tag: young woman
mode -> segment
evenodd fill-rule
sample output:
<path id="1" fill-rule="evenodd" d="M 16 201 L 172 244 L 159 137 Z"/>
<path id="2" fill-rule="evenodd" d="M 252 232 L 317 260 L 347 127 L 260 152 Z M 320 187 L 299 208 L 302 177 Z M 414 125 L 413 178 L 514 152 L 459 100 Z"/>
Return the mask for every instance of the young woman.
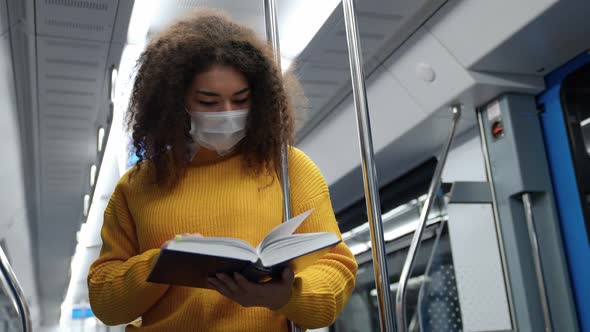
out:
<path id="1" fill-rule="evenodd" d="M 129 109 L 129 121 L 133 131 L 133 141 L 139 163 L 119 180 L 105 211 L 102 232 L 103 244 L 99 258 L 92 264 L 88 277 L 90 303 L 96 316 L 106 324 L 113 325 L 128 323 L 141 317 L 141 326 L 129 325 L 127 331 L 287 331 L 287 318 L 307 329 L 330 325 L 336 318 L 354 288 L 357 265 L 345 243 L 340 243 L 313 265 L 296 274 L 285 268 L 280 279 L 258 284 L 249 282 L 239 274 L 229 275 L 220 274 L 209 280 L 210 289 L 197 289 L 146 282 L 146 278 L 157 259 L 162 245 L 177 234 L 196 233 L 206 237 L 217 236 L 240 238 L 255 246 L 273 228 L 282 222 L 282 193 L 278 170 L 282 143 L 293 143 L 293 103 L 286 91 L 279 69 L 272 59 L 272 50 L 250 30 L 217 13 L 201 11 L 175 23 L 151 42 L 140 58 Z M 289 148 L 289 167 L 293 215 L 315 208 L 313 214 L 303 223 L 298 232 L 330 231 L 340 235 L 331 204 L 327 185 L 319 170 L 301 150 Z"/>

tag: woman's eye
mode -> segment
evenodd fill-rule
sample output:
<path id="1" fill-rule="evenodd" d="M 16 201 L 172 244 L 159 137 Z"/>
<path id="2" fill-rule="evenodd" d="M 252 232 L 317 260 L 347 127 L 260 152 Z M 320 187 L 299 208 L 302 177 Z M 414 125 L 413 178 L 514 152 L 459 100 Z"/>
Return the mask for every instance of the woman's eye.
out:
<path id="1" fill-rule="evenodd" d="M 245 99 L 234 100 L 234 103 L 238 104 L 242 104 L 246 103 L 249 99 L 250 98 L 243 98 Z"/>
<path id="2" fill-rule="evenodd" d="M 199 104 L 206 106 L 212 106 L 217 104 L 218 103 L 214 101 L 212 102 L 203 101 L 199 101 L 198 100 Z"/>

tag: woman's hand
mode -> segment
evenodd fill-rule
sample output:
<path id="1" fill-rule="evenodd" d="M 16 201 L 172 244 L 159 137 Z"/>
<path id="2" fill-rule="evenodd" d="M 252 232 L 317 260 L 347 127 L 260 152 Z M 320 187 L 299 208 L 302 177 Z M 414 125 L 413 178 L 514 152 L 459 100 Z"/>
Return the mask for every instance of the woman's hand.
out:
<path id="1" fill-rule="evenodd" d="M 226 274 L 217 274 L 217 278 L 208 278 L 209 287 L 217 291 L 221 294 L 245 307 L 265 307 L 275 311 L 287 304 L 291 295 L 291 291 L 294 280 L 294 274 L 289 268 L 285 268 L 282 272 L 280 280 L 274 280 L 264 283 L 252 283 L 240 274 L 234 273 L 233 278 Z"/>

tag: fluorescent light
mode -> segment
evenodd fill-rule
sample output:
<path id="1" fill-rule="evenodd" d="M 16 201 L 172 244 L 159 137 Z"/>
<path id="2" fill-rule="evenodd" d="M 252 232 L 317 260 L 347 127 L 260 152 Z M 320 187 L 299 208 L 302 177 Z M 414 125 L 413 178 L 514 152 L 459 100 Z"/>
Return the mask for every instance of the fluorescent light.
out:
<path id="1" fill-rule="evenodd" d="M 146 40 L 148 31 L 154 14 L 159 8 L 159 0 L 140 1 L 136 0 L 134 4 L 128 30 L 127 39 L 127 44 L 143 44 Z"/>
<path id="2" fill-rule="evenodd" d="M 368 222 L 366 222 L 359 226 L 358 226 L 351 230 L 342 234 L 342 237 L 345 241 L 359 234 L 361 234 L 369 230 L 370 228 Z"/>
<path id="3" fill-rule="evenodd" d="M 399 216 L 400 216 L 414 209 L 418 212 L 418 201 L 416 200 L 412 200 L 409 202 L 396 207 L 393 209 L 382 215 L 382 219 L 384 223 L 392 220 Z"/>
<path id="4" fill-rule="evenodd" d="M 282 72 L 286 72 L 288 70 L 292 63 L 292 59 L 287 58 L 285 57 L 281 57 L 281 68 Z"/>
<path id="5" fill-rule="evenodd" d="M 586 119 L 581 121 L 580 124 L 581 127 L 583 127 L 589 124 L 590 124 L 590 117 L 586 118 Z"/>
<path id="6" fill-rule="evenodd" d="M 349 248 L 353 254 L 355 256 L 368 250 L 371 247 L 364 243 L 354 243 L 356 244 L 349 245 Z"/>
<path id="7" fill-rule="evenodd" d="M 393 240 L 410 233 L 414 232 L 418 226 L 419 220 L 414 220 L 414 221 L 398 226 L 395 227 L 391 230 L 384 232 L 384 241 L 389 241 Z"/>
<path id="8" fill-rule="evenodd" d="M 90 186 L 93 187 L 94 187 L 96 178 L 97 166 L 94 164 L 92 164 L 90 170 Z"/>
<path id="9" fill-rule="evenodd" d="M 406 223 L 402 225 L 396 226 L 392 229 L 384 232 L 384 241 L 390 241 L 395 240 L 404 236 L 415 232 L 418 227 L 419 219 L 417 219 L 410 222 Z M 436 216 L 426 220 L 426 226 L 430 226 L 437 223 L 441 222 L 443 220 L 448 220 L 448 215 L 442 216 Z"/>
<path id="10" fill-rule="evenodd" d="M 85 194 L 84 196 L 83 211 L 84 217 L 87 217 L 90 205 L 90 196 L 89 194 Z"/>
<path id="11" fill-rule="evenodd" d="M 102 126 L 98 128 L 98 130 L 97 149 L 99 153 L 102 152 L 104 142 L 105 130 Z"/>
<path id="12" fill-rule="evenodd" d="M 390 222 L 396 218 L 412 210 L 417 208 L 418 201 L 415 199 L 407 203 L 401 205 L 387 212 L 382 215 L 382 223 L 386 224 Z M 368 221 L 341 235 L 345 241 L 354 237 L 361 234 L 368 232 L 370 228 Z"/>
<path id="13" fill-rule="evenodd" d="M 407 284 L 407 289 L 415 289 L 419 288 L 425 283 L 430 283 L 431 281 L 430 277 L 428 277 L 421 275 L 422 276 L 413 277 L 408 279 Z M 390 284 L 390 291 L 396 291 L 399 286 L 399 282 L 395 282 L 395 283 Z M 377 290 L 373 288 L 370 292 L 370 296 L 376 297 L 377 295 Z"/>
<path id="14" fill-rule="evenodd" d="M 308 44 L 337 6 L 342 1 L 338 0 L 299 0 L 295 1 L 284 1 L 281 5 L 280 9 L 281 13 L 286 13 L 286 17 L 279 18 L 279 30 L 281 33 L 281 53 L 289 58 L 294 59 Z"/>
<path id="15" fill-rule="evenodd" d="M 96 318 L 92 317 L 85 319 L 84 326 L 86 328 L 95 328 L 97 326 L 97 322 Z"/>
<path id="16" fill-rule="evenodd" d="M 110 96 L 111 101 L 114 101 L 116 94 L 116 84 L 118 73 L 117 68 L 113 66 L 111 70 L 111 82 L 110 89 L 111 87 Z"/>

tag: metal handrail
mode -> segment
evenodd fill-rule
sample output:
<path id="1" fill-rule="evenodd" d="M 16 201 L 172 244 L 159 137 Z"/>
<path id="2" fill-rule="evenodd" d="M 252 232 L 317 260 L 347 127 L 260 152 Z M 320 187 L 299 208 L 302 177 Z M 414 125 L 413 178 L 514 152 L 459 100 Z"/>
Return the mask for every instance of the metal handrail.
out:
<path id="1" fill-rule="evenodd" d="M 383 233 L 381 211 L 373 147 L 364 76 L 362 55 L 360 41 L 353 0 L 342 0 L 351 74 L 353 97 L 357 118 L 357 125 L 361 154 L 361 161 L 368 217 L 370 226 L 376 288 L 378 293 L 379 315 L 381 331 L 394 331 L 393 305 L 389 288 L 389 279 Z"/>
<path id="2" fill-rule="evenodd" d="M 504 280 L 510 280 L 508 273 L 507 260 L 507 256 L 503 238 L 502 226 L 500 221 L 497 198 L 495 186 L 492 174 L 492 166 L 489 154 L 488 142 L 486 136 L 486 131 L 484 123 L 484 111 L 478 110 L 476 114 L 479 132 L 479 136 L 486 174 L 486 181 L 488 182 L 491 193 L 492 201 L 492 210 L 494 219 L 494 223 L 501 261 Z M 515 309 L 511 287 L 506 287 L 506 291 L 511 322 L 515 322 Z"/>
<path id="3" fill-rule="evenodd" d="M 7 290 L 9 293 L 8 295 L 17 313 L 21 320 L 23 332 L 28 332 L 32 331 L 31 318 L 29 309 L 24 294 L 9 262 L 7 257 L 4 252 L 4 251 L 0 246 L 0 271 L 2 275 L 1 280 L 3 289 Z"/>
<path id="4" fill-rule="evenodd" d="M 423 276 L 426 278 L 428 278 L 431 269 L 441 236 L 447 220 L 443 219 L 439 225 L 436 231 L 436 235 L 434 243 L 433 243 L 429 259 L 426 266 Z M 424 292 L 424 285 L 421 285 L 418 295 L 417 308 L 415 317 L 417 317 L 418 321 L 419 331 L 423 331 L 422 318 L 421 311 Z"/>
<path id="5" fill-rule="evenodd" d="M 545 327 L 545 332 L 552 332 L 553 330 L 546 288 L 546 284 L 544 276 L 538 240 L 532 208 L 532 201 L 529 193 L 523 193 L 522 198 L 525 215 L 529 236 L 532 253 L 534 268 L 537 281 L 537 285 L 539 292 Z"/>
<path id="6" fill-rule="evenodd" d="M 281 61 L 279 40 L 277 7 L 276 0 L 265 0 L 264 3 L 267 40 L 272 45 L 274 60 L 281 74 Z M 288 168 L 288 147 L 285 141 L 281 149 L 281 155 L 280 174 L 283 197 L 283 215 L 284 221 L 289 220 L 292 215 L 291 209 L 290 186 Z"/>
<path id="7" fill-rule="evenodd" d="M 407 331 L 405 310 L 406 288 L 409 277 L 412 271 L 415 260 L 425 226 L 427 218 L 434 202 L 436 192 L 440 185 L 442 173 L 450 148 L 452 144 L 458 123 L 461 116 L 461 105 L 454 105 L 450 107 L 453 116 L 452 123 L 446 143 L 443 147 L 428 191 L 428 195 L 421 213 L 420 222 L 412 240 L 402 271 L 399 281 L 399 287 L 396 296 L 395 310 L 397 319 L 396 324 L 398 332 L 405 332 Z"/>
<path id="8" fill-rule="evenodd" d="M 274 60 L 279 70 L 279 74 L 281 71 L 281 62 L 277 16 L 277 9 L 276 0 L 265 0 L 264 3 L 267 39 L 273 49 Z M 281 154 L 280 174 L 283 197 L 283 215 L 284 221 L 290 219 L 292 214 L 291 209 L 290 186 L 288 168 L 288 147 L 285 141 L 282 147 Z"/>
<path id="9" fill-rule="evenodd" d="M 274 59 L 280 75 L 281 72 L 281 62 L 279 38 L 277 7 L 276 0 L 264 0 L 265 19 L 267 40 L 271 44 L 273 51 Z M 280 175 L 283 198 L 283 221 L 286 221 L 290 219 L 292 214 L 291 209 L 290 184 L 288 169 L 288 147 L 286 142 L 284 142 L 281 148 Z M 302 332 L 303 330 L 290 320 L 289 322 L 290 331 L 295 332 Z"/>

